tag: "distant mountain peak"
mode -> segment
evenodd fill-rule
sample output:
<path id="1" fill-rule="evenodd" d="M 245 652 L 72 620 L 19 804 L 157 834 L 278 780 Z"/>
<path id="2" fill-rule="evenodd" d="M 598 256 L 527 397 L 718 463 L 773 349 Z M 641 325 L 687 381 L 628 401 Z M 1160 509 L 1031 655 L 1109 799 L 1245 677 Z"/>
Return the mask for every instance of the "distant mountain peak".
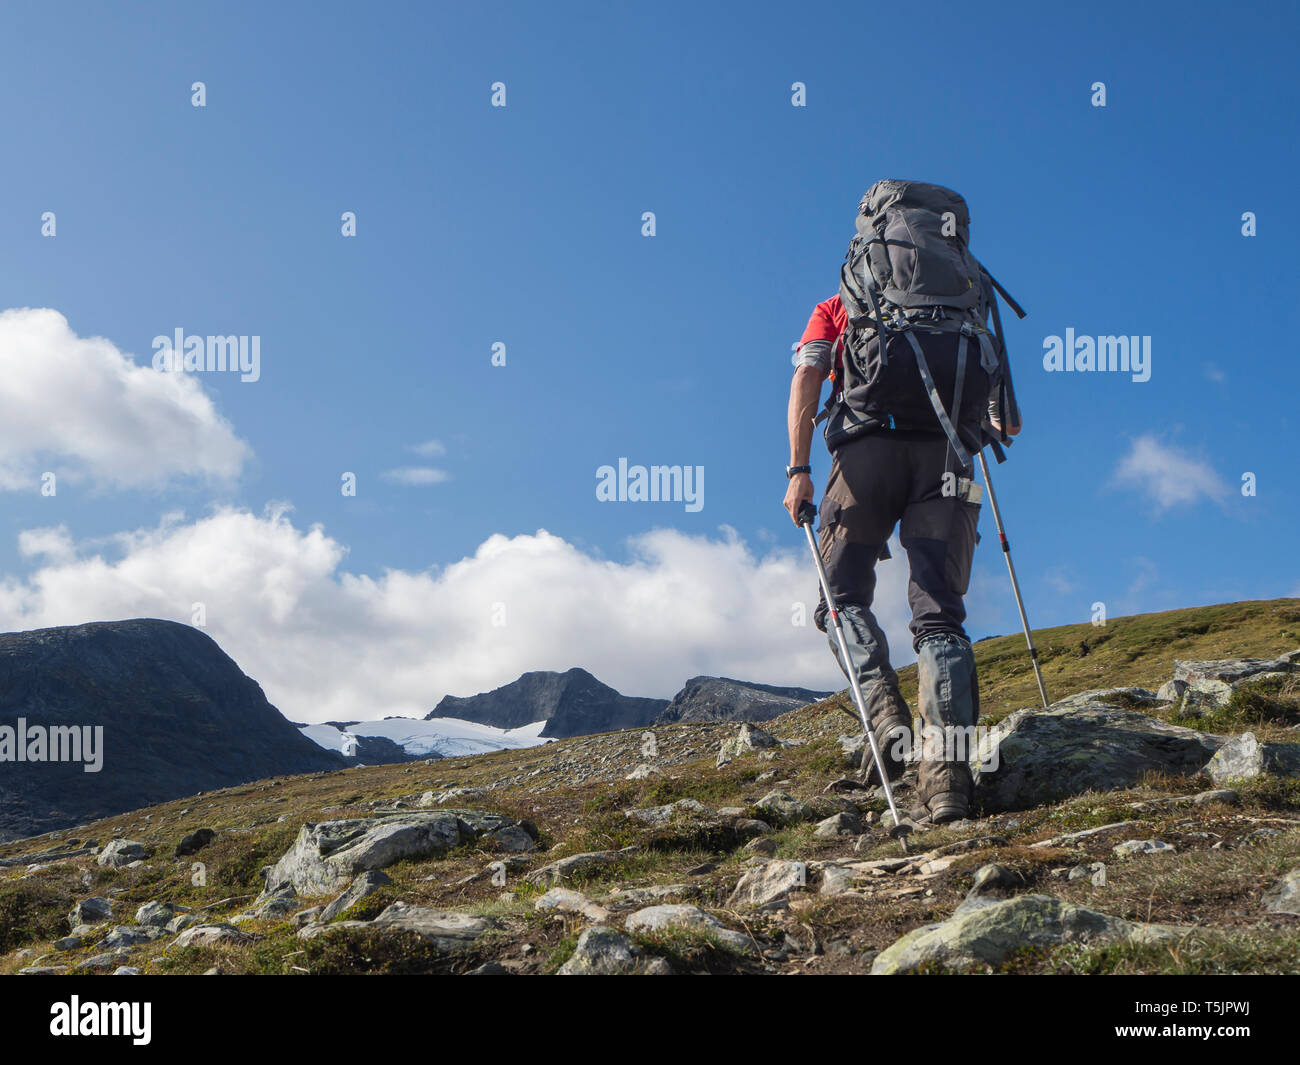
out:
<path id="1" fill-rule="evenodd" d="M 490 691 L 467 697 L 445 696 L 425 718 L 455 718 L 512 730 L 537 721 L 548 722 L 541 734 L 546 737 L 564 737 L 646 726 L 667 706 L 667 700 L 624 696 L 580 666 L 563 671 L 528 671 L 514 681 Z"/>

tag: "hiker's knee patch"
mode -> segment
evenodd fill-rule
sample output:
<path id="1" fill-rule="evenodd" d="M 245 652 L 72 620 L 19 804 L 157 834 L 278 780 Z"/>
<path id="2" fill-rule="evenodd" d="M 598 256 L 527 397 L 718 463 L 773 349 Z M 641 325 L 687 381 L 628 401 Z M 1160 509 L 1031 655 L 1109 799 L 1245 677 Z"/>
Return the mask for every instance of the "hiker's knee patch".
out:
<path id="1" fill-rule="evenodd" d="M 819 549 L 833 594 L 841 601 L 852 601 L 867 607 L 871 604 L 874 590 L 876 561 L 881 555 L 882 545 L 879 540 L 866 539 L 862 523 L 855 519 L 856 506 L 845 507 L 839 500 L 828 497 L 823 499 L 820 512 Z"/>
<path id="2" fill-rule="evenodd" d="M 904 546 L 914 549 L 926 543 L 943 547 L 943 582 L 947 590 L 958 595 L 964 595 L 968 590 L 974 550 L 979 538 L 977 527 L 981 505 L 956 498 L 943 498 L 912 506 L 904 517 L 900 531 Z M 918 579 L 916 559 L 913 563 L 913 578 Z M 923 552 L 928 556 L 938 554 L 935 550 Z M 929 582 L 920 580 L 923 585 Z"/>

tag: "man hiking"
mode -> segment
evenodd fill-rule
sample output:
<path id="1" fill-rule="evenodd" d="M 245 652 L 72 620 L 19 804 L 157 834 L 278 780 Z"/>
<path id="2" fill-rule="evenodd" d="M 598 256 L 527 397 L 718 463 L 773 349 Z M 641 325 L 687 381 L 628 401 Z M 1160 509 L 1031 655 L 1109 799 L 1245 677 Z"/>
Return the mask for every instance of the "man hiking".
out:
<path id="1" fill-rule="evenodd" d="M 927 740 L 963 729 L 968 740 L 980 714 L 974 655 L 963 625 L 980 505 L 981 487 L 973 481 L 972 456 L 988 442 L 1003 443 L 1021 430 L 994 294 L 1003 291 L 967 250 L 969 215 L 963 198 L 948 189 L 916 182 L 882 181 L 872 186 L 859 204 L 857 231 L 842 268 L 840 294 L 817 305 L 799 343 L 788 408 L 790 463 L 784 505 L 798 525 L 800 508 L 815 498 L 809 456 L 815 421 L 826 419 L 825 438 L 834 460 L 820 507 L 819 549 L 853 660 L 845 663 L 833 636 L 830 644 L 842 670 L 855 669 L 891 782 L 902 772 L 913 717 L 900 693 L 884 633 L 871 612 L 877 560 L 890 557 L 887 543 L 896 524 L 909 562 L 910 629 L 918 662 L 919 710 Z M 941 824 L 969 816 L 973 785 L 963 743 L 941 741 L 921 743 L 918 818 Z M 834 383 L 825 414 L 814 419 L 826 378 Z M 819 630 L 826 632 L 825 595 L 814 617 Z M 991 310 L 996 332 L 986 325 Z"/>

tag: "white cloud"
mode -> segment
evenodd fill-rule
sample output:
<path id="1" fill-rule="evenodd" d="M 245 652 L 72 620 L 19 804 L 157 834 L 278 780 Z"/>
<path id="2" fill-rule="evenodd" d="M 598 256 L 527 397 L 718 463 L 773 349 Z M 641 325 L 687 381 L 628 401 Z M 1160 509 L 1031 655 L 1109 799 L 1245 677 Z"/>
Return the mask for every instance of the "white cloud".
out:
<path id="1" fill-rule="evenodd" d="M 431 439 L 422 443 L 408 446 L 409 450 L 423 457 L 437 457 L 446 454 L 446 447 L 439 441 L 435 439 Z"/>
<path id="2" fill-rule="evenodd" d="M 470 556 L 439 570 L 359 575 L 342 570 L 347 550 L 317 526 L 300 531 L 282 506 L 261 516 L 226 508 L 189 524 L 171 514 L 157 526 L 77 545 L 63 528 L 24 532 L 23 552 L 42 564 L 26 577 L 0 580 L 0 628 L 11 630 L 142 616 L 189 622 L 195 602 L 205 604 L 207 631 L 293 720 L 316 721 L 424 714 L 446 693 L 469 695 L 511 681 L 524 671 L 582 666 L 626 694 L 668 697 L 689 677 L 701 673 L 825 689 L 843 686 L 825 639 L 811 624 L 817 581 L 809 559 L 794 544 L 757 556 L 730 530 L 713 539 L 659 529 L 633 539 L 625 563 L 595 557 L 544 531 L 513 538 L 493 534 Z M 905 561 L 899 556 L 880 566 L 876 611 L 899 662 L 910 660 Z M 803 603 L 809 620 L 803 628 L 791 624 L 795 603 Z"/>
<path id="3" fill-rule="evenodd" d="M 1162 510 L 1181 504 L 1189 504 L 1205 499 L 1222 503 L 1229 494 L 1228 486 L 1208 464 L 1158 441 L 1154 436 L 1145 435 L 1135 439 L 1128 454 L 1120 461 L 1115 474 L 1115 482 L 1136 488 Z"/>
<path id="4" fill-rule="evenodd" d="M 401 467 L 382 472 L 381 477 L 390 482 L 408 486 L 425 486 L 444 482 L 450 479 L 450 475 L 445 471 L 430 467 Z"/>
<path id="5" fill-rule="evenodd" d="M 158 487 L 185 477 L 219 482 L 236 476 L 251 453 L 192 375 L 158 373 L 149 365 L 138 365 L 106 339 L 78 337 L 57 310 L 22 308 L 0 312 L 0 490 L 31 489 L 47 470 L 72 483 L 89 482 L 96 487 Z"/>

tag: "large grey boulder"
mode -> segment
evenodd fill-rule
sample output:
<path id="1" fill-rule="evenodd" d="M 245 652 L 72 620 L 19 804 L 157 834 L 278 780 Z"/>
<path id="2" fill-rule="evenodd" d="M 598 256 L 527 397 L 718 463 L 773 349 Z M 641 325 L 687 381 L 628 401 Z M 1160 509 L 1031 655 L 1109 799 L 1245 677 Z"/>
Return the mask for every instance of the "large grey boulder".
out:
<path id="1" fill-rule="evenodd" d="M 973 761 L 978 791 L 986 810 L 997 811 L 1047 805 L 1087 791 L 1107 791 L 1135 787 L 1148 772 L 1193 773 L 1202 770 L 1223 743 L 1225 738 L 1164 722 L 1144 714 L 1099 703 L 1070 703 L 1065 706 L 1057 704 L 1047 711 L 1019 710 L 982 735 Z"/>
<path id="2" fill-rule="evenodd" d="M 1150 943 L 1176 939 L 1181 931 L 1165 926 L 1135 924 L 1044 895 L 1022 895 L 1003 901 L 980 898 L 964 904 L 948 921 L 918 928 L 882 951 L 872 964 L 872 975 L 912 974 L 931 964 L 955 970 L 977 965 L 998 965 L 1024 947 L 1048 948 L 1067 943 L 1100 944 L 1119 942 Z"/>
<path id="3" fill-rule="evenodd" d="M 380 930 L 416 933 L 444 953 L 471 947 L 480 937 L 499 926 L 499 922 L 491 917 L 410 905 L 395 901 L 370 923 L 370 927 Z"/>
<path id="4" fill-rule="evenodd" d="M 1266 775 L 1288 777 L 1300 776 L 1300 743 L 1260 743 L 1254 733 L 1247 732 L 1234 737 L 1223 745 L 1210 761 L 1206 769 L 1214 783 L 1221 786 L 1234 781 L 1247 780 Z"/>
<path id="5" fill-rule="evenodd" d="M 114 839 L 104 846 L 96 858 L 97 865 L 108 867 L 123 867 L 135 861 L 143 860 L 149 856 L 149 850 L 145 845 L 139 842 L 125 839 Z"/>
<path id="6" fill-rule="evenodd" d="M 754 955 L 758 953 L 757 945 L 749 936 L 729 930 L 720 920 L 699 907 L 687 904 L 668 904 L 649 907 L 636 911 L 627 918 L 624 925 L 627 931 L 635 933 L 693 932 L 705 935 L 733 952 L 746 955 Z"/>
<path id="7" fill-rule="evenodd" d="M 614 929 L 602 924 L 586 929 L 580 936 L 573 954 L 558 970 L 558 975 L 665 975 L 672 971 L 661 958 L 649 958 L 631 939 Z"/>
<path id="8" fill-rule="evenodd" d="M 367 870 L 354 878 L 348 889 L 325 906 L 316 919 L 321 923 L 327 923 L 333 920 L 358 902 L 392 882 L 390 876 L 379 870 Z"/>
<path id="9" fill-rule="evenodd" d="M 1300 867 L 1289 872 L 1265 893 L 1263 900 L 1266 909 L 1273 912 L 1300 916 Z"/>
<path id="10" fill-rule="evenodd" d="M 359 872 L 384 868 L 404 859 L 423 859 L 437 856 L 458 845 L 519 822 L 496 815 L 464 810 L 408 811 L 373 819 L 354 819 L 305 824 L 293 845 L 266 874 L 266 894 L 274 894 L 286 884 L 301 895 L 323 895 L 341 892 Z"/>

